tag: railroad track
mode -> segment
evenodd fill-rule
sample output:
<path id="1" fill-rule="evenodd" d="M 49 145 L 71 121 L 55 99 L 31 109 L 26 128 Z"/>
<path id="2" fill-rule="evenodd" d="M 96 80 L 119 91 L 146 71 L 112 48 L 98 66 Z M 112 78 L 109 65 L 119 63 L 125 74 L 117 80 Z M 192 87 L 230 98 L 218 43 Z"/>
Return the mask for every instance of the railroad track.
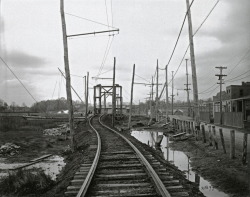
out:
<path id="1" fill-rule="evenodd" d="M 105 125 L 100 121 L 101 117 L 95 116 L 90 121 L 90 125 L 96 133 L 96 137 L 93 141 L 98 142 L 98 146 L 94 145 L 96 153 L 93 162 L 84 163 L 74 177 L 71 183 L 72 185 L 67 188 L 66 196 L 75 196 L 79 197 L 88 196 L 94 197 L 117 196 L 149 197 L 165 196 L 166 197 L 189 196 L 188 190 L 181 185 L 179 180 L 175 178 L 171 173 L 167 171 L 166 167 L 160 162 L 149 152 L 145 151 L 142 154 L 134 145 L 134 144 L 121 134 Z"/>

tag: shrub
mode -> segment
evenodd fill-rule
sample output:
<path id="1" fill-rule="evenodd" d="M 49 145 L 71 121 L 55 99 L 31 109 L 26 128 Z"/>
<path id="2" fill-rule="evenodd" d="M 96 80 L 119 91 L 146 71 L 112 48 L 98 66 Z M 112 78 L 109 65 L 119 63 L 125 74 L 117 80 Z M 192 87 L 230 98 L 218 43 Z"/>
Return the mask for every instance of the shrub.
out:
<path id="1" fill-rule="evenodd" d="M 54 181 L 52 180 L 50 176 L 47 175 L 42 171 L 35 172 L 30 170 L 19 170 L 16 172 L 10 173 L 9 175 L 0 182 L 0 193 L 5 194 L 10 194 L 14 193 L 19 195 L 34 194 L 39 194 L 43 193 L 48 190 L 54 185 Z"/>

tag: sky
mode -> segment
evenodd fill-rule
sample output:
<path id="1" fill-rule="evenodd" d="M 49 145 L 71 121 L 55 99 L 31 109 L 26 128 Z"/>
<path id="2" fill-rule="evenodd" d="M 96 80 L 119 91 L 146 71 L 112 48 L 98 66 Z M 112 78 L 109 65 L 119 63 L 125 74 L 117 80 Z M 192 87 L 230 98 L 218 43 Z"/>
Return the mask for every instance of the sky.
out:
<path id="1" fill-rule="evenodd" d="M 112 80 L 92 79 L 97 75 L 102 78 L 111 78 L 114 58 L 116 56 L 116 83 L 123 87 L 123 98 L 125 102 L 129 102 L 133 67 L 135 63 L 135 82 L 148 83 L 155 75 L 157 60 L 161 69 L 166 67 L 171 55 L 186 12 L 186 0 L 178 0 L 73 0 L 69 1 L 65 0 L 65 10 L 67 34 L 74 34 L 108 30 L 112 27 L 119 28 L 119 34 L 110 33 L 72 38 L 68 38 L 69 58 L 72 85 L 83 100 L 84 94 L 84 77 L 88 71 L 90 75 L 90 102 L 93 102 L 93 86 L 99 84 L 112 85 Z M 6 65 L 0 60 L 0 98 L 10 104 L 14 102 L 19 105 L 25 104 L 30 106 L 37 101 L 66 97 L 65 81 L 58 70 L 59 67 L 64 72 L 62 31 L 60 13 L 60 0 L 0 0 L 0 57 L 5 61 Z M 222 71 L 226 75 L 223 88 L 230 85 L 240 85 L 242 81 L 250 81 L 250 0 L 220 0 L 200 29 L 194 36 L 194 46 L 198 85 L 199 99 L 207 99 L 218 93 L 219 89 L 217 84 L 219 71 L 215 66 L 224 66 L 228 68 Z M 185 51 L 189 43 L 188 32 L 188 25 L 186 20 L 177 46 L 173 56 L 168 66 L 168 79 L 171 80 L 172 71 L 176 72 L 174 79 L 174 90 L 175 100 L 185 101 L 187 96 L 185 91 L 186 75 L 186 69 L 185 60 L 181 63 L 182 58 L 188 59 L 188 68 L 190 88 L 190 98 L 193 99 L 193 90 L 191 73 L 190 56 L 189 49 L 184 58 Z M 194 0 L 191 9 L 193 28 L 193 33 L 197 30 L 218 0 Z M 144 102 L 150 91 L 150 87 L 143 85 L 134 85 L 134 103 Z M 165 83 L 165 70 L 159 70 L 159 84 Z M 8 67 L 13 71 L 25 87 L 18 81 Z M 167 91 L 172 95 L 171 82 Z M 74 101 L 79 98 L 72 92 Z M 164 86 L 160 85 L 159 94 Z"/>

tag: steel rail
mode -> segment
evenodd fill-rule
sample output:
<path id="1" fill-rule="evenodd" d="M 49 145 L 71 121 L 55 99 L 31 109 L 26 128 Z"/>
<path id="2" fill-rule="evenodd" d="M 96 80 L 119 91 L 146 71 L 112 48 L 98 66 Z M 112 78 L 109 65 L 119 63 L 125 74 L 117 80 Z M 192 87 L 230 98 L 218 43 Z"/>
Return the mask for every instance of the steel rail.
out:
<path id="1" fill-rule="evenodd" d="M 96 116 L 92 116 L 89 120 L 89 124 L 90 126 L 95 132 L 97 136 L 98 141 L 98 145 L 95 157 L 92 164 L 90 169 L 80 189 L 77 195 L 77 197 L 84 197 L 89 187 L 90 183 L 92 180 L 94 174 L 100 157 L 101 149 L 101 139 L 99 134 L 96 129 L 95 129 L 91 123 L 91 120 Z"/>
<path id="2" fill-rule="evenodd" d="M 148 173 L 152 178 L 157 188 L 159 193 L 164 197 L 171 197 L 170 193 L 168 192 L 163 183 L 155 171 L 150 164 L 138 149 L 134 146 L 132 142 L 131 142 L 124 136 L 113 129 L 109 127 L 101 122 L 101 121 L 103 115 L 99 117 L 99 121 L 101 125 L 108 129 L 112 131 L 124 139 L 133 149 L 141 160 L 145 166 Z"/>

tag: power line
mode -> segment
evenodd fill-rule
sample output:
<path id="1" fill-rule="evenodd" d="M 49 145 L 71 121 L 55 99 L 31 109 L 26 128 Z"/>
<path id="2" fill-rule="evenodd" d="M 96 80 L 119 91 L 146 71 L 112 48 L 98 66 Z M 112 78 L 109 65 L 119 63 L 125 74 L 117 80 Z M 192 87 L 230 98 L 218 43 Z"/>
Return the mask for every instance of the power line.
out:
<path id="1" fill-rule="evenodd" d="M 113 4 L 112 0 L 110 1 L 111 3 L 111 21 L 112 19 L 111 23 L 113 27 Z"/>
<path id="2" fill-rule="evenodd" d="M 228 80 L 224 82 L 232 82 L 244 79 L 250 76 L 250 75 L 248 75 L 244 77 L 239 79 L 233 80 Z"/>
<path id="3" fill-rule="evenodd" d="M 199 94 L 205 94 L 210 93 L 217 89 L 219 86 L 219 85 L 212 90 L 206 92 L 198 93 Z M 216 83 L 215 85 L 217 85 Z"/>
<path id="4" fill-rule="evenodd" d="M 152 83 L 150 81 L 136 74 L 135 75 L 140 78 L 149 83 Z"/>
<path id="5" fill-rule="evenodd" d="M 218 0 L 212 8 L 208 14 L 200 25 L 197 29 L 193 35 L 194 37 L 196 34 L 200 29 L 210 15 L 215 8 L 219 2 L 219 0 Z"/>
<path id="6" fill-rule="evenodd" d="M 106 0 L 105 1 L 106 13 L 107 19 L 107 23 L 109 27 L 109 19 L 108 15 L 107 6 Z"/>
<path id="7" fill-rule="evenodd" d="M 189 44 L 185 52 L 179 65 L 174 75 L 174 78 L 177 73 L 182 63 L 185 58 L 185 57 L 190 45 Z M 166 84 L 164 84 L 163 88 L 159 97 L 159 99 L 160 99 L 163 93 L 166 86 Z M 172 82 L 172 78 L 168 83 L 168 85 Z"/>
<path id="8" fill-rule="evenodd" d="M 97 75 L 98 77 L 101 72 L 103 65 L 104 60 L 109 47 L 110 37 L 109 37 L 105 51 L 102 61 L 102 62 L 99 69 L 99 70 Z"/>
<path id="9" fill-rule="evenodd" d="M 196 35 L 194 34 L 198 34 L 197 33 L 201 28 L 202 26 L 210 15 L 218 3 L 220 1 L 218 0 L 212 8 L 209 13 L 205 18 L 201 24 L 197 29 L 193 35 L 194 36 Z M 189 44 L 180 63 L 174 75 L 174 77 L 177 73 L 184 59 L 190 45 L 191 44 Z M 192 5 L 194 0 L 193 0 L 190 5 L 188 11 L 186 13 L 183 23 L 184 23 L 188 12 Z M 177 39 L 176 45 L 177 45 L 179 37 L 183 27 L 183 25 L 182 25 L 179 35 Z M 162 95 L 166 85 L 165 84 L 159 98 L 161 98 Z M 169 60 L 169 63 L 172 57 L 172 54 Z M 175 47 L 172 53 L 173 55 L 173 53 L 175 49 Z M 170 82 L 168 84 L 172 81 L 170 79 Z M 169 64 L 168 62 L 167 66 Z"/>
<path id="10" fill-rule="evenodd" d="M 187 15 L 194 1 L 195 0 L 193 0 L 190 5 L 189 8 L 186 13 L 184 19 L 182 23 L 182 25 L 177 38 L 174 48 L 172 52 L 169 60 L 167 64 L 168 66 L 172 58 L 176 48 L 181 34 L 184 26 Z"/>
<path id="11" fill-rule="evenodd" d="M 250 70 L 247 71 L 242 74 L 230 79 L 226 80 L 225 81 L 225 82 L 230 81 L 241 76 L 246 74 L 246 73 L 250 72 Z M 239 80 L 238 78 L 237 80 Z"/>
<path id="12" fill-rule="evenodd" d="M 103 23 L 99 22 L 86 18 L 76 15 L 68 13 L 65 12 L 66 15 L 68 15 L 81 19 L 91 22 L 105 26 L 110 28 L 117 29 L 118 29 L 118 28 L 108 25 L 107 25 Z"/>
<path id="13" fill-rule="evenodd" d="M 99 74 L 96 76 L 99 76 L 103 69 L 108 55 L 113 41 L 114 40 L 114 36 L 113 38 L 112 36 L 111 41 L 109 45 L 109 47 L 107 44 L 108 48 L 105 54 L 104 55 L 102 63 L 100 69 Z"/>
<path id="14" fill-rule="evenodd" d="M 250 48 L 242 57 L 239 61 L 234 67 L 228 74 L 228 75 L 239 65 L 250 51 Z M 204 92 L 207 93 L 209 92 L 205 92 L 210 89 L 216 85 L 216 83 L 212 85 L 212 86 L 205 90 L 199 93 L 199 94 L 203 94 Z M 246 72 L 243 74 L 239 76 L 241 76 L 245 74 Z M 227 80 L 225 81 L 227 81 L 231 80 L 229 79 Z M 242 79 L 238 79 L 236 80 L 240 80 Z M 248 70 L 247 72 L 249 72 Z M 236 76 L 235 78 L 237 78 Z M 234 79 L 233 77 L 232 79 Z"/>
<path id="15" fill-rule="evenodd" d="M 35 102 L 38 102 L 31 93 L 25 86 L 22 82 L 17 76 L 14 72 L 3 59 L 1 56 L 0 58 L 4 64 L 11 72 L 20 83 L 27 92 L 32 98 Z"/>
<path id="16" fill-rule="evenodd" d="M 244 55 L 243 57 L 242 55 L 242 57 L 239 61 L 233 68 L 234 69 L 231 69 L 229 73 L 228 72 L 228 76 L 231 72 L 232 74 L 232 71 L 243 61 L 248 54 L 249 52 L 250 54 L 250 49 L 248 49 L 248 50 Z"/>

